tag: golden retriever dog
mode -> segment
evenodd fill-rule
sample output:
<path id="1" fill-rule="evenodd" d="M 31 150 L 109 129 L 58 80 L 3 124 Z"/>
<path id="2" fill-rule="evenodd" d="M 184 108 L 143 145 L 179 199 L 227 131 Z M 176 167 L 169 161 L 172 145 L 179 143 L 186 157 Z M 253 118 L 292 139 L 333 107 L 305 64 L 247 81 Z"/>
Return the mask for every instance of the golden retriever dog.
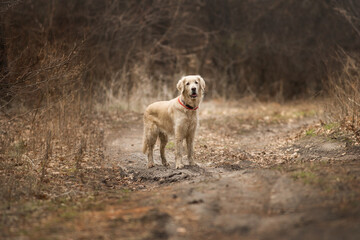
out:
<path id="1" fill-rule="evenodd" d="M 147 153 L 148 161 L 148 168 L 154 167 L 153 153 L 153 149 L 158 137 L 160 140 L 160 153 L 163 166 L 169 166 L 165 156 L 165 147 L 168 141 L 168 136 L 170 135 L 175 137 L 175 162 L 176 168 L 183 168 L 181 148 L 183 144 L 183 140 L 186 140 L 187 146 L 187 156 L 190 165 L 194 165 L 193 154 L 193 145 L 195 133 L 198 123 L 198 112 L 197 110 L 202 100 L 205 87 L 205 81 L 200 75 L 189 75 L 181 78 L 176 85 L 181 95 L 169 101 L 161 101 L 153 103 L 146 108 L 144 115 L 144 131 L 143 154 Z"/>

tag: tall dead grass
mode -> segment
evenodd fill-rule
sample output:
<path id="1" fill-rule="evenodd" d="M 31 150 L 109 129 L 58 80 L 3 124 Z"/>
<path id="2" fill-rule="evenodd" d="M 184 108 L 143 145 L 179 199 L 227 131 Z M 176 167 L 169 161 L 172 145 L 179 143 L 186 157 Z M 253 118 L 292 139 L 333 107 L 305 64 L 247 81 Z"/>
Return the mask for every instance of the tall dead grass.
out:
<path id="1" fill-rule="evenodd" d="M 49 198 L 54 194 L 61 194 L 61 185 L 58 179 L 52 179 L 53 173 L 60 173 L 64 168 L 69 169 L 78 168 L 81 161 L 75 156 L 79 155 L 76 147 L 82 142 L 82 138 L 86 137 L 88 142 L 94 142 L 101 147 L 102 141 L 91 136 L 99 131 L 93 130 L 86 115 L 91 114 L 91 94 L 87 93 L 92 85 L 87 86 L 83 80 L 83 76 L 86 66 L 79 57 L 81 53 L 81 46 L 77 44 L 68 45 L 61 41 L 48 42 L 44 37 L 40 46 L 31 45 L 25 50 L 32 54 L 32 59 L 7 56 L 10 63 L 0 82 L 4 88 L 0 90 L 6 93 L 6 97 L 2 97 L 0 103 L 0 183 L 0 195 L 1 209 L 9 209 L 20 200 L 38 198 Z"/>
<path id="2" fill-rule="evenodd" d="M 343 65 L 342 69 L 339 73 L 330 75 L 328 88 L 330 99 L 328 108 L 331 118 L 336 121 L 341 123 L 342 126 L 349 131 L 353 133 L 357 141 L 360 142 L 360 62 L 359 56 L 352 56 L 342 51 L 342 59 Z"/>

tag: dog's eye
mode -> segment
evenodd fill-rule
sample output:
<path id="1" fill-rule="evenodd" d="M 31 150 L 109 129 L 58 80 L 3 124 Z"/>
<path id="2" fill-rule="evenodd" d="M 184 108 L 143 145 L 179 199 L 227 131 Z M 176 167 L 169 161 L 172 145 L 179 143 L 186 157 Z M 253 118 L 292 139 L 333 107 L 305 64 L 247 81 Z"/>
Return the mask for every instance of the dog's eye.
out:
<path id="1" fill-rule="evenodd" d="M 196 82 L 195 80 L 195 84 L 198 84 L 197 80 Z"/>
<path id="2" fill-rule="evenodd" d="M 186 85 L 189 85 L 191 83 L 187 82 Z"/>

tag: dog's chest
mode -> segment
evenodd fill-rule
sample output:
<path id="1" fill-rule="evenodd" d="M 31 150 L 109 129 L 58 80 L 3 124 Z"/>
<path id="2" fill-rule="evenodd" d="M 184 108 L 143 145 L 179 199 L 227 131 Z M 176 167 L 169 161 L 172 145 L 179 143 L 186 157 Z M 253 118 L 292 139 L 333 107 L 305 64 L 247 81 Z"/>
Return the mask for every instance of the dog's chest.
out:
<path id="1" fill-rule="evenodd" d="M 190 113 L 184 114 L 180 120 L 179 118 L 178 124 L 182 127 L 180 128 L 187 129 L 191 129 L 195 127 L 196 127 L 197 123 L 197 115 L 191 112 Z"/>

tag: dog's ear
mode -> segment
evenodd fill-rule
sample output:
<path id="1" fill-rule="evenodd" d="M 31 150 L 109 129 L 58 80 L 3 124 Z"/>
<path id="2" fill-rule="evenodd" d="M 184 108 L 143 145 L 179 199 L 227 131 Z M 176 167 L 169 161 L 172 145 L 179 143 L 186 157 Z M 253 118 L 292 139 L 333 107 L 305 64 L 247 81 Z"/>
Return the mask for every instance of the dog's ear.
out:
<path id="1" fill-rule="evenodd" d="M 185 77 L 183 77 L 178 81 L 177 86 L 177 88 L 180 92 L 182 94 L 184 90 L 184 83 Z"/>
<path id="2" fill-rule="evenodd" d="M 204 91 L 205 89 L 205 83 L 204 79 L 200 76 L 198 76 L 198 79 L 200 83 L 201 90 Z"/>

